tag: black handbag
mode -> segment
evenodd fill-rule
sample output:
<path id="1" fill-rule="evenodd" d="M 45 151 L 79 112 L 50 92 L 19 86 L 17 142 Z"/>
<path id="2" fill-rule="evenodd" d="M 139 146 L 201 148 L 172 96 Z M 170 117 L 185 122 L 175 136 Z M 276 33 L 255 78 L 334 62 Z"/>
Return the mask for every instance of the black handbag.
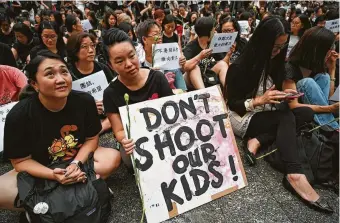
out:
<path id="1" fill-rule="evenodd" d="M 110 201 L 110 193 L 105 181 L 102 179 L 97 179 L 94 169 L 93 152 L 87 161 L 83 166 L 83 170 L 86 174 L 87 178 L 87 183 L 79 183 L 68 185 L 63 185 L 56 181 L 36 178 L 30 175 L 26 172 L 21 172 L 17 175 L 18 195 L 15 202 L 16 207 L 25 209 L 30 217 L 32 222 L 37 223 L 101 223 L 106 222 L 109 216 L 111 208 Z M 66 168 L 69 162 L 65 162 L 48 166 L 52 169 L 57 168 Z"/>

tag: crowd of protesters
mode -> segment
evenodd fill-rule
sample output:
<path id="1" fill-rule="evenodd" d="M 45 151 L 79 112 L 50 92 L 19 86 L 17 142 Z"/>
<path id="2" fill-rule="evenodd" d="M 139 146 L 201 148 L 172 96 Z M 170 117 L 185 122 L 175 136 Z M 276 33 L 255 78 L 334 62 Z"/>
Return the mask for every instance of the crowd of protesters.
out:
<path id="1" fill-rule="evenodd" d="M 18 172 L 26 171 L 34 177 L 55 180 L 63 184 L 72 184 L 86 181 L 86 177 L 79 167 L 79 163 L 86 163 L 89 153 L 94 152 L 94 169 L 101 178 L 106 179 L 123 163 L 131 168 L 130 155 L 134 148 L 134 141 L 126 136 L 118 108 L 125 105 L 124 94 L 128 93 L 130 104 L 200 89 L 219 84 L 229 109 L 229 116 L 235 135 L 244 139 L 246 160 L 250 163 L 255 163 L 258 150 L 275 142 L 285 166 L 284 185 L 290 188 L 309 205 L 321 211 L 333 212 L 326 200 L 315 191 L 303 173 L 297 150 L 296 135 L 297 128 L 304 123 L 313 122 L 318 125 L 327 126 L 334 134 L 338 134 L 340 124 L 331 121 L 338 117 L 339 102 L 330 103 L 329 98 L 333 95 L 339 84 L 339 33 L 331 31 L 325 27 L 327 21 L 339 19 L 339 5 L 335 2 L 301 1 L 296 2 L 272 1 L 268 2 L 208 1 L 178 1 L 174 0 L 158 1 L 76 1 L 0 1 L 0 106 L 19 100 L 7 116 L 4 134 L 4 158 L 9 159 L 15 169 L 0 177 L 0 208 L 14 209 L 13 203 L 17 194 L 16 179 Z M 73 81 L 92 75 L 103 70 L 109 85 L 104 92 L 103 101 L 96 101 L 88 94 L 71 90 Z M 178 43 L 180 50 L 179 69 L 161 70 L 153 66 L 153 44 Z M 63 158 L 50 151 L 54 140 L 71 133 L 75 140 L 70 153 L 65 153 L 72 161 L 66 170 L 69 174 L 52 170 L 46 166 Z M 237 32 L 236 40 L 229 52 L 213 54 L 209 46 L 213 33 L 230 33 Z M 99 135 L 111 130 L 119 148 L 105 148 L 98 146 Z M 246 34 L 242 32 L 239 21 L 247 20 L 249 28 Z M 289 43 L 294 37 L 297 42 L 287 55 Z M 84 30 L 83 20 L 88 20 L 92 28 Z M 299 93 L 305 94 L 300 98 L 286 98 Z"/>

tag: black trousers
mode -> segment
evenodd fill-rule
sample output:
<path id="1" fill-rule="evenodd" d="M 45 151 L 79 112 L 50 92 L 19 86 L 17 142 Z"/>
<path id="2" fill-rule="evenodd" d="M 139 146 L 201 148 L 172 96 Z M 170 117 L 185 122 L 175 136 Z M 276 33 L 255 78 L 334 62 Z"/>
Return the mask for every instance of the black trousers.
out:
<path id="1" fill-rule="evenodd" d="M 261 146 L 267 146 L 271 144 L 275 141 L 283 161 L 285 164 L 286 174 L 301 173 L 301 164 L 298 158 L 296 136 L 296 129 L 300 126 L 307 122 L 312 122 L 314 113 L 310 108 L 306 107 L 301 107 L 293 110 L 275 111 L 271 111 L 259 112 L 254 115 L 250 121 L 246 134 L 246 137 L 255 138 L 260 142 Z"/>

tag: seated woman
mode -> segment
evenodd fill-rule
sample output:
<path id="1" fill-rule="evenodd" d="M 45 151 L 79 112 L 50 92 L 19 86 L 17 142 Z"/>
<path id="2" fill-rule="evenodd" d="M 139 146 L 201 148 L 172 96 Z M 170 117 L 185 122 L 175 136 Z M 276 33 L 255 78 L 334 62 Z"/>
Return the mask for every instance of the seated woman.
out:
<path id="1" fill-rule="evenodd" d="M 110 148 L 98 147 L 98 137 L 101 127 L 94 100 L 89 94 L 71 90 L 72 84 L 72 78 L 64 62 L 53 53 L 44 51 L 33 59 L 27 67 L 30 84 L 36 93 L 18 102 L 7 115 L 4 133 L 4 156 L 10 159 L 14 169 L 0 177 L 1 182 L 0 209 L 14 209 L 14 200 L 18 193 L 16 175 L 24 171 L 37 178 L 55 180 L 62 184 L 71 184 L 83 182 L 87 179 L 79 167 L 86 162 L 90 153 L 94 151 L 94 167 L 96 174 L 105 179 L 119 166 L 121 158 L 118 151 Z M 59 162 L 65 160 L 72 161 L 65 171 L 59 168 L 51 169 L 47 167 L 53 162 Z M 67 149 L 64 154 L 58 153 L 55 142 L 64 142 Z M 69 141 L 65 142 L 67 136 Z"/>
<path id="2" fill-rule="evenodd" d="M 44 50 L 46 49 L 55 54 L 59 55 L 62 60 L 67 61 L 67 57 L 65 45 L 61 34 L 58 29 L 57 25 L 53 22 L 46 21 L 42 21 L 39 26 L 39 30 L 38 32 L 40 40 L 40 45 L 34 47 L 31 51 L 28 60 L 32 59 L 36 57 L 39 51 Z"/>
<path id="3" fill-rule="evenodd" d="M 70 73 L 73 81 L 80 79 L 103 70 L 106 77 L 108 83 L 112 82 L 113 76 L 110 70 L 106 65 L 99 62 L 95 61 L 96 51 L 95 38 L 93 35 L 86 33 L 78 33 L 71 36 L 68 41 L 67 45 L 67 49 Z M 104 115 L 103 101 L 96 101 L 97 110 L 99 115 L 103 118 L 102 123 L 102 128 L 100 134 L 112 128 L 109 121 Z"/>
<path id="4" fill-rule="evenodd" d="M 160 26 L 153 20 L 147 20 L 145 21 L 139 25 L 138 30 L 138 37 L 144 48 L 145 54 L 145 62 L 141 65 L 148 67 L 153 68 L 152 62 L 153 60 L 153 50 L 152 45 L 155 44 L 161 44 L 162 42 L 162 38 L 163 34 L 162 34 Z M 165 74 L 168 72 L 173 72 L 175 75 L 175 80 L 174 84 L 177 89 L 181 89 L 185 92 L 187 90 L 186 86 L 181 69 L 178 69 L 174 70 L 160 70 Z M 186 60 L 185 58 L 182 54 L 179 59 L 179 63 L 181 67 L 184 67 Z"/>
<path id="5" fill-rule="evenodd" d="M 229 117 L 235 134 L 242 137 L 251 138 L 246 144 L 245 152 L 249 161 L 255 162 L 254 156 L 261 145 L 262 146 L 272 143 L 275 139 L 286 171 L 283 181 L 283 185 L 288 189 L 297 193 L 309 205 L 321 211 L 332 212 L 327 202 L 322 199 L 311 186 L 306 177 L 302 172 L 301 162 L 298 158 L 298 153 L 296 139 L 296 121 L 293 112 L 289 109 L 276 109 L 275 104 L 279 104 L 280 100 L 284 100 L 286 93 L 297 93 L 291 89 L 287 89 L 283 92 L 275 89 L 275 85 L 279 90 L 282 85 L 284 74 L 284 64 L 287 47 L 287 42 L 289 31 L 289 24 L 282 18 L 270 16 L 262 20 L 254 32 L 252 37 L 241 55 L 229 68 L 226 80 L 227 86 L 225 90 L 225 94 L 230 110 Z M 307 115 L 312 112 L 307 108 L 300 108 L 293 111 L 299 114 Z"/>
<path id="6" fill-rule="evenodd" d="M 33 38 L 33 33 L 32 33 L 30 28 L 25 24 L 20 22 L 21 23 L 17 23 L 13 26 L 13 30 L 14 32 L 16 37 L 16 41 L 13 46 L 12 50 L 14 57 L 18 62 L 18 60 L 23 64 L 27 63 L 27 58 L 32 48 L 36 46 L 40 43 L 38 38 L 34 37 Z"/>
<path id="7" fill-rule="evenodd" d="M 306 31 L 290 54 L 289 61 L 286 65 L 286 79 L 284 82 L 284 89 L 296 89 L 300 92 L 304 93 L 304 95 L 300 100 L 296 99 L 289 103 L 290 108 L 305 107 L 309 107 L 316 113 L 314 119 L 317 124 L 322 125 L 326 124 L 335 119 L 332 113 L 338 112 L 339 108 L 339 102 L 334 104 L 330 105 L 328 99 L 333 95 L 335 87 L 335 79 L 336 61 L 339 55 L 335 51 L 334 47 L 335 37 L 333 33 L 325 28 L 317 26 Z M 333 122 L 327 125 L 333 129 L 338 130 L 339 126 L 337 122 Z M 325 67 L 326 67 L 328 71 L 327 73 Z"/>
<path id="8" fill-rule="evenodd" d="M 127 139 L 125 133 L 120 116 L 118 108 L 125 105 L 124 94 L 129 94 L 129 104 L 132 104 L 152 99 L 173 95 L 166 78 L 163 73 L 150 69 L 140 68 L 138 58 L 132 41 L 126 33 L 117 29 L 110 29 L 103 38 L 104 43 L 108 48 L 107 56 L 113 69 L 118 73 L 118 76 L 111 82 L 109 86 L 104 92 L 104 105 L 107 116 L 110 120 L 113 132 L 117 140 L 122 144 L 121 155 L 124 162 L 128 167 L 132 167 L 129 155 L 133 152 L 134 144 L 133 139 Z"/>
<path id="9" fill-rule="evenodd" d="M 65 22 L 65 25 L 67 30 L 67 34 L 65 34 L 64 41 L 66 45 L 69 37 L 78 33 L 83 32 L 83 30 L 81 22 L 79 18 L 74 15 L 67 15 Z"/>

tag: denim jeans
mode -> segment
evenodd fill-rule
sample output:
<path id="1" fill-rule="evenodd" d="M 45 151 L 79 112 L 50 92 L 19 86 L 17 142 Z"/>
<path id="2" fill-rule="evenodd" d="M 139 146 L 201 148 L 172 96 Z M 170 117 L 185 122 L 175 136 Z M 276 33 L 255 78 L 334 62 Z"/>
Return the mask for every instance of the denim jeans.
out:
<path id="1" fill-rule="evenodd" d="M 328 106 L 329 104 L 328 99 L 330 88 L 330 76 L 326 73 L 321 73 L 312 78 L 304 78 L 297 82 L 297 87 L 298 91 L 304 93 L 304 95 L 302 98 L 302 102 L 305 104 Z M 314 121 L 320 125 L 323 125 L 335 119 L 332 113 L 320 113 L 314 115 Z M 328 125 L 334 129 L 339 129 L 339 126 L 337 122 L 333 122 Z"/>
<path id="2" fill-rule="evenodd" d="M 182 89 L 183 91 L 187 91 L 187 87 L 182 73 L 181 69 L 175 69 L 173 70 L 166 70 L 165 69 L 164 74 L 168 72 L 171 72 L 175 74 L 175 81 L 174 86 L 175 84 L 176 89 Z"/>

